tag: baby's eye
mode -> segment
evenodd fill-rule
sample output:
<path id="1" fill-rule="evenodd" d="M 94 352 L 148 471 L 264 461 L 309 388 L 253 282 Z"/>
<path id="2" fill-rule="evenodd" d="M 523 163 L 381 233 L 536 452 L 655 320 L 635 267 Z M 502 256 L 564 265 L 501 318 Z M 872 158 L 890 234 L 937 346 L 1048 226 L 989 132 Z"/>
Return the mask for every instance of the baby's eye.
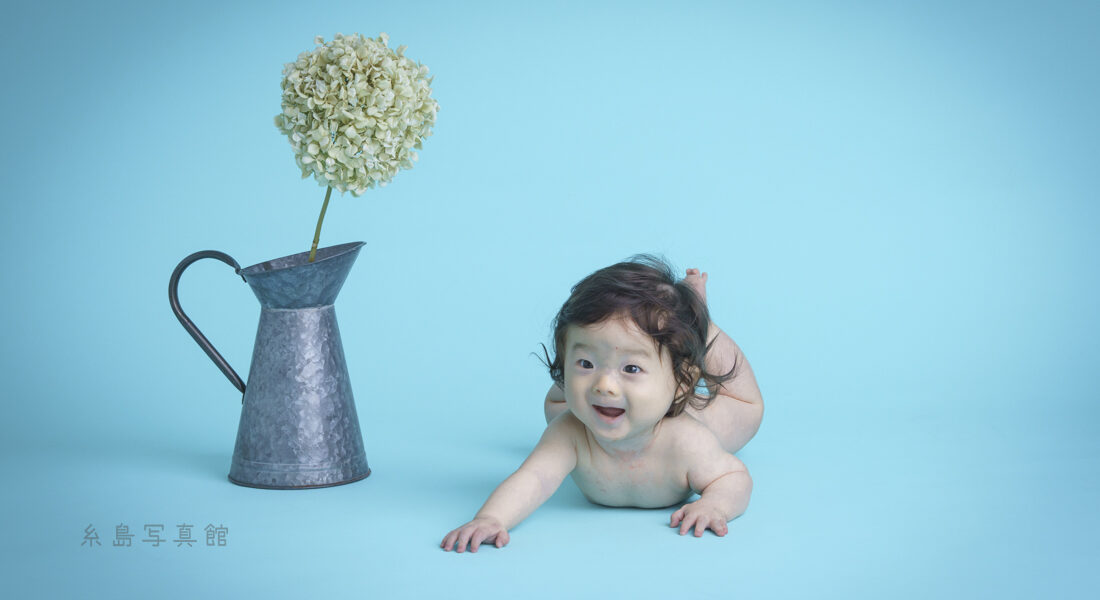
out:
<path id="1" fill-rule="evenodd" d="M 579 361 L 578 359 L 578 364 L 581 368 L 588 369 L 593 367 L 592 363 L 586 359 L 580 359 Z"/>
<path id="2" fill-rule="evenodd" d="M 642 372 L 642 370 L 639 366 L 630 364 L 624 367 L 624 370 L 628 373 L 632 374 L 636 374 Z"/>

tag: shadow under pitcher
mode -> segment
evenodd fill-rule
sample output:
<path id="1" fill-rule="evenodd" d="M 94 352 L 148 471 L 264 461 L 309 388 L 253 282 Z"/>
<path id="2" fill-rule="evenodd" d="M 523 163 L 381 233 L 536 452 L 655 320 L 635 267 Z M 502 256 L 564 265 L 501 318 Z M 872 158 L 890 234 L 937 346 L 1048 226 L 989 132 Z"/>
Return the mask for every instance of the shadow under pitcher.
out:
<path id="1" fill-rule="evenodd" d="M 237 485 L 270 489 L 297 489 L 335 486 L 360 480 L 370 475 L 334 307 L 337 296 L 364 242 L 356 242 L 319 249 L 314 262 L 308 262 L 308 251 L 268 261 L 242 269 L 228 254 L 211 250 L 193 253 L 176 266 L 169 283 L 170 306 L 182 325 L 237 389 L 243 393 L 241 419 L 228 479 Z M 202 258 L 214 258 L 231 266 L 252 289 L 262 306 L 247 386 L 181 309 L 177 293 L 180 276 L 189 265 Z"/>

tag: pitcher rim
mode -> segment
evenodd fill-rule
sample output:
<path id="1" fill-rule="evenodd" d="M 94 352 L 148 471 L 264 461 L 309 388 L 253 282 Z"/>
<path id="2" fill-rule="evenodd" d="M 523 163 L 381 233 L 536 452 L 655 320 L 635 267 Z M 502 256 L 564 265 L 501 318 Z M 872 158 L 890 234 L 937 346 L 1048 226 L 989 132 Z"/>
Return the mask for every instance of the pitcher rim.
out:
<path id="1" fill-rule="evenodd" d="M 239 273 L 243 276 L 252 276 L 269 274 L 293 268 L 297 268 L 312 265 L 317 265 L 323 262 L 328 261 L 358 250 L 367 243 L 363 241 L 359 241 L 333 245 L 317 249 L 318 254 L 327 250 L 340 249 L 321 257 L 316 257 L 313 263 L 299 262 L 292 259 L 308 257 L 309 251 L 296 253 L 257 263 L 241 269 Z M 284 266 L 263 268 L 263 266 L 277 261 L 285 261 L 289 263 Z"/>

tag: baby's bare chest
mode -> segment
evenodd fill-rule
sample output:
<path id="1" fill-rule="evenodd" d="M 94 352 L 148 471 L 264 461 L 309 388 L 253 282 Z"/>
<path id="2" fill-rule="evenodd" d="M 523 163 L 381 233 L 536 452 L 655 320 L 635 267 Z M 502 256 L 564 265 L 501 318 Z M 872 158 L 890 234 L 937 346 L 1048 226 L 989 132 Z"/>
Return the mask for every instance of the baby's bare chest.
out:
<path id="1" fill-rule="evenodd" d="M 590 501 L 609 506 L 626 506 L 646 508 L 666 507 L 681 502 L 691 495 L 692 491 L 688 485 L 686 471 L 669 458 L 655 457 L 648 460 L 621 461 L 597 454 L 579 456 L 577 465 L 572 473 L 572 477 L 577 486 Z"/>

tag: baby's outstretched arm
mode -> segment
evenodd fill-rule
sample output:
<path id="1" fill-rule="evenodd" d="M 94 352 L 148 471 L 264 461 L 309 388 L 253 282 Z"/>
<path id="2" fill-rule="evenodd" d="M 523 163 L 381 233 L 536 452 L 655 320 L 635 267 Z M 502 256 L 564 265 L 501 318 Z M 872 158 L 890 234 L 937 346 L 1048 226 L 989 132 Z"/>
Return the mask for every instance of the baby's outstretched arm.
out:
<path id="1" fill-rule="evenodd" d="M 555 420 L 548 426 L 538 444 L 519 469 L 497 487 L 473 520 L 447 534 L 440 545 L 446 551 L 456 548 L 458 552 L 464 552 L 468 544 L 472 552 L 476 552 L 482 542 L 492 543 L 499 548 L 507 544 L 509 540 L 508 530 L 512 529 L 552 495 L 564 479 L 575 467 L 577 462 L 576 441 L 577 427 L 583 427 L 570 413 Z"/>

